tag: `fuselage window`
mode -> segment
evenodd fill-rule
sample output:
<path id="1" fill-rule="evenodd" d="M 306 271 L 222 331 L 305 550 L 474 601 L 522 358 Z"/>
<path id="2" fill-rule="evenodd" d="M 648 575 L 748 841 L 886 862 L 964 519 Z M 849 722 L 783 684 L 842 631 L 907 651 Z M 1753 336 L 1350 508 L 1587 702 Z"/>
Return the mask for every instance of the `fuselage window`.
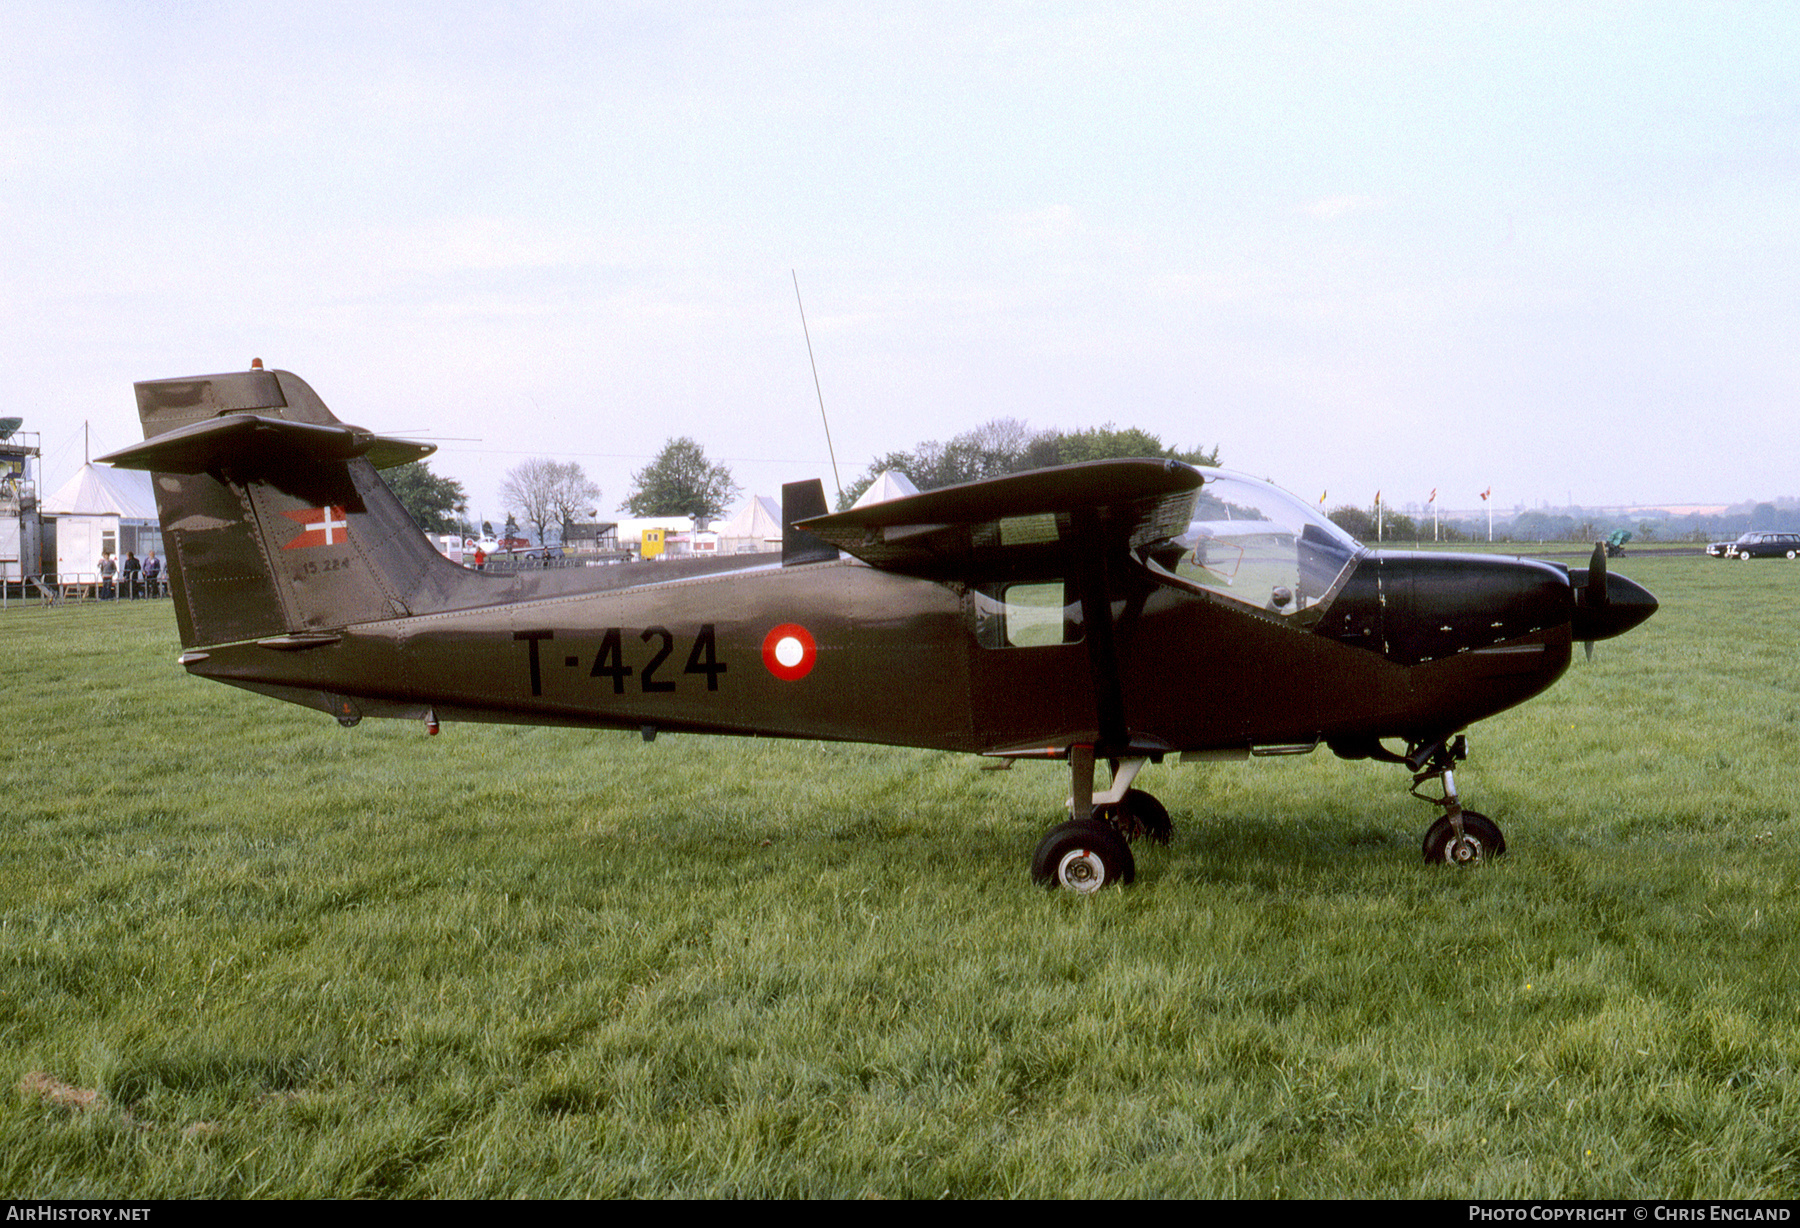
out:
<path id="1" fill-rule="evenodd" d="M 1079 642 L 1082 638 L 1081 609 L 1063 580 L 986 584 L 973 590 L 977 641 L 984 648 L 1027 648 Z"/>

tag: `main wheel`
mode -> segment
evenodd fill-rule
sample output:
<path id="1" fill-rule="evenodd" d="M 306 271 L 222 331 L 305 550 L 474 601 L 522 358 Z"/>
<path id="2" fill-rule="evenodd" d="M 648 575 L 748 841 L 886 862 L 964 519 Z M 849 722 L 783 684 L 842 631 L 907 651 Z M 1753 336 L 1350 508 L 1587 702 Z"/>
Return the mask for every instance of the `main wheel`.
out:
<path id="1" fill-rule="evenodd" d="M 1070 821 L 1053 828 L 1040 842 L 1033 856 L 1032 875 L 1034 882 L 1052 888 L 1062 887 L 1082 894 L 1092 893 L 1108 885 L 1130 883 L 1135 878 L 1135 860 L 1125 840 L 1105 822 L 1090 819 Z"/>
<path id="2" fill-rule="evenodd" d="M 1424 838 L 1422 848 L 1424 860 L 1428 863 L 1466 865 L 1503 854 L 1506 847 L 1503 834 L 1496 824 L 1480 813 L 1465 810 L 1462 814 L 1464 838 L 1460 844 L 1456 842 L 1448 816 L 1443 816 L 1431 825 Z"/>
<path id="3" fill-rule="evenodd" d="M 1128 840 L 1143 836 L 1165 846 L 1171 842 L 1173 830 L 1172 821 L 1166 809 L 1158 799 L 1145 791 L 1133 788 L 1127 790 L 1120 807 L 1107 807 L 1103 815 L 1113 827 Z"/>

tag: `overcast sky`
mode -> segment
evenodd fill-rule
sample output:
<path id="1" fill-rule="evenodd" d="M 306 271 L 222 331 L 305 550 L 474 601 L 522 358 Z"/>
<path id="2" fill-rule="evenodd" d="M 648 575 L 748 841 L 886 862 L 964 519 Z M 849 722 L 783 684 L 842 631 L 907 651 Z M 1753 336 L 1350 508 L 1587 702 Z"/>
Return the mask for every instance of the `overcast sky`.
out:
<path id="1" fill-rule="evenodd" d="M 466 483 L 473 513 L 500 522 L 503 471 L 535 454 L 578 459 L 602 488 L 605 515 L 668 436 L 693 435 L 754 494 L 831 472 L 790 270 L 797 270 L 844 482 L 876 456 L 1011 415 L 1037 426 L 1137 425 L 1328 503 L 1422 502 L 1434 486 L 1446 508 L 1545 503 L 1722 502 L 1800 493 L 1800 5 L 1789 3 L 929 3 L 220 4 L 7 0 L 0 8 L 0 408 L 42 435 L 47 490 L 76 472 L 87 420 L 96 455 L 139 439 L 131 382 L 244 368 L 253 356 L 300 374 L 345 421 L 440 440 L 433 468 Z"/>

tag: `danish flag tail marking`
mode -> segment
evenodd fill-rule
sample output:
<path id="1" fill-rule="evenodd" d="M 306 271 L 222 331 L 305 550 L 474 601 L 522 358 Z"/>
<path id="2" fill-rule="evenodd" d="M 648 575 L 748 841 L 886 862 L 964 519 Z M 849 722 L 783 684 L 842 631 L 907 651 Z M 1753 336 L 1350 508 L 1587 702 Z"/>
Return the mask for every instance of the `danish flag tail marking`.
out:
<path id="1" fill-rule="evenodd" d="M 343 545 L 348 541 L 348 522 L 342 507 L 333 507 L 284 511 L 284 516 L 300 524 L 304 530 L 282 546 L 283 550 L 326 545 Z"/>

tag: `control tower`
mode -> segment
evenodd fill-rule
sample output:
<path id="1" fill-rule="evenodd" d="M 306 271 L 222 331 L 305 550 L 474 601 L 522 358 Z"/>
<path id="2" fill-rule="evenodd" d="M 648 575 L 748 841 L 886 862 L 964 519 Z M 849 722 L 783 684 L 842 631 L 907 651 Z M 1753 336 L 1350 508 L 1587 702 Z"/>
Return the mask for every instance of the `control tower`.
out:
<path id="1" fill-rule="evenodd" d="M 22 583 L 24 577 L 41 573 L 41 528 L 37 487 L 40 441 L 38 433 L 21 431 L 23 418 L 3 416 L 0 420 L 0 583 L 10 586 Z"/>

